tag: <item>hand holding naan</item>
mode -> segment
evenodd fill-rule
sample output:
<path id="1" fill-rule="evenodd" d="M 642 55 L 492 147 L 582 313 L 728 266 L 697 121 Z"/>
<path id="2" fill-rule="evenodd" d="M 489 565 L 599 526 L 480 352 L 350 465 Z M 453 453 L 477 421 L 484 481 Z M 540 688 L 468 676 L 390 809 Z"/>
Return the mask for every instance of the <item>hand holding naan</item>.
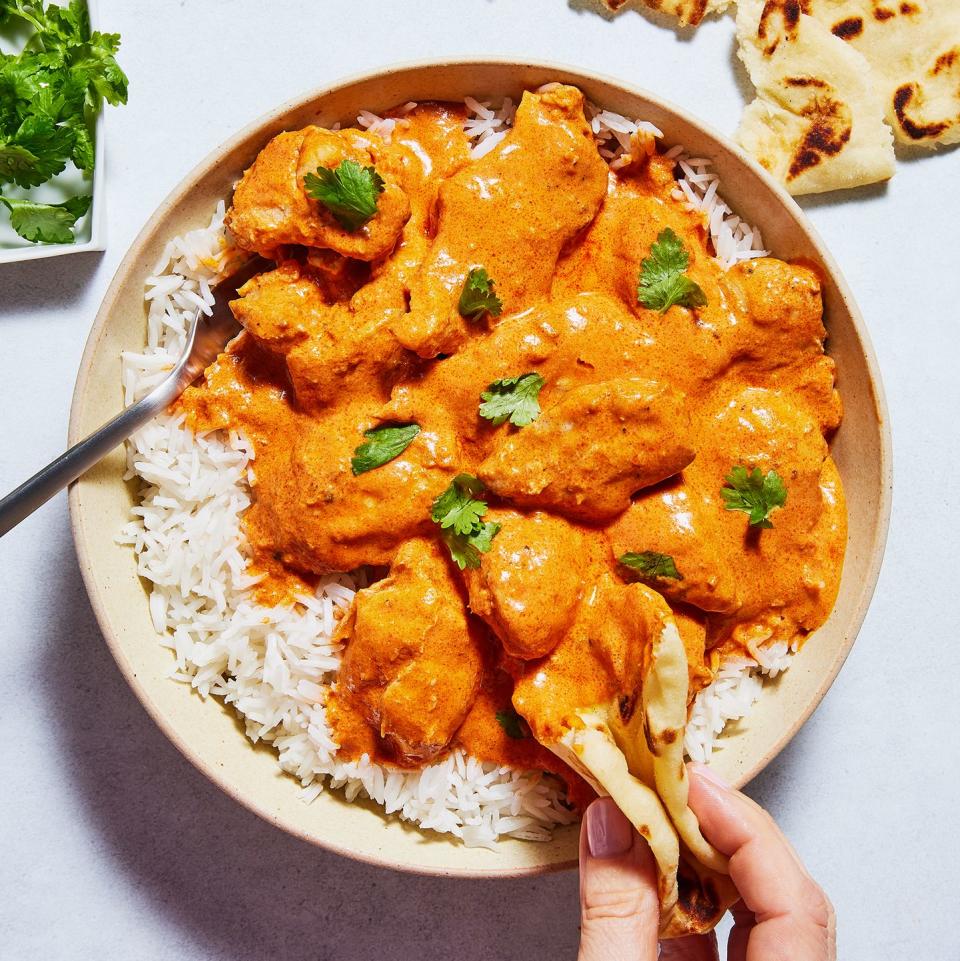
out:
<path id="1" fill-rule="evenodd" d="M 689 802 L 708 841 L 729 858 L 730 876 L 742 898 L 733 909 L 735 923 L 727 944 L 727 961 L 750 961 L 788 955 L 794 961 L 835 961 L 835 916 L 830 902 L 808 873 L 770 816 L 747 797 L 723 784 L 711 770 L 699 765 L 690 765 Z M 647 845 L 609 797 L 592 803 L 585 816 L 580 848 L 581 940 L 579 961 L 656 961 L 659 925 L 656 862 Z M 711 961 L 718 957 L 715 934 L 664 941 L 659 958 L 663 961 Z"/>

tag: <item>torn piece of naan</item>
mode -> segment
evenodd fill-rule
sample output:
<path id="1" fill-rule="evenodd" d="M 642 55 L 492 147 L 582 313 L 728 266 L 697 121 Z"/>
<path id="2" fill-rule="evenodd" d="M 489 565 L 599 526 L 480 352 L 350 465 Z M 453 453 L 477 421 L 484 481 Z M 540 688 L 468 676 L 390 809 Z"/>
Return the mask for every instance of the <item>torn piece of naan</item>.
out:
<path id="1" fill-rule="evenodd" d="M 747 107 L 737 133 L 738 142 L 794 194 L 816 193 L 888 180 L 896 170 L 891 131 L 884 121 L 883 100 L 865 58 L 818 20 L 799 12 L 801 5 L 815 0 L 738 0 L 737 31 L 740 42 L 739 53 L 757 91 L 757 98 Z"/>
<path id="2" fill-rule="evenodd" d="M 688 671 L 686 652 L 669 606 L 658 593 L 641 584 L 621 585 L 607 576 L 590 591 L 568 633 L 551 654 L 515 683 L 514 705 L 538 739 L 591 784 L 600 795 L 610 795 L 648 843 L 657 864 L 662 938 L 672 938 L 710 931 L 739 896 L 728 876 L 727 859 L 706 841 L 687 802 L 688 786 L 683 757 L 683 739 L 687 717 Z"/>
<path id="3" fill-rule="evenodd" d="M 665 14 L 677 17 L 682 26 L 697 26 L 708 14 L 719 13 L 727 9 L 734 0 L 643 0 L 644 4 L 649 8 Z M 630 0 L 604 0 L 605 5 L 612 11 L 616 12 L 627 4 Z"/>
<path id="4" fill-rule="evenodd" d="M 898 140 L 906 144 L 932 147 L 936 145 L 960 142 L 960 2 L 956 0 L 802 0 L 802 12 L 817 20 L 864 57 L 872 70 L 871 84 L 883 96 L 885 115 Z M 797 0 L 777 0 L 786 4 Z"/>

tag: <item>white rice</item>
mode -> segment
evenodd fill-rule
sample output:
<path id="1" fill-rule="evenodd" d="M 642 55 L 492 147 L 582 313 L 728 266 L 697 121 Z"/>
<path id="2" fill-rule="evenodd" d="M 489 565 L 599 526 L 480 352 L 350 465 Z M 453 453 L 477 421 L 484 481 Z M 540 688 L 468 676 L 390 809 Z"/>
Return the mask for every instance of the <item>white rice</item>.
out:
<path id="1" fill-rule="evenodd" d="M 241 516 L 249 504 L 255 452 L 239 433 L 220 431 L 197 437 L 184 428 L 182 417 L 164 413 L 131 438 L 127 445 L 127 477 L 141 480 L 139 502 L 119 539 L 135 549 L 140 574 L 152 584 L 149 605 L 153 624 L 173 659 L 171 677 L 233 707 L 243 717 L 248 738 L 273 744 L 281 767 L 299 780 L 303 797 L 311 801 L 327 786 L 341 788 L 349 801 L 361 795 L 418 826 L 459 837 L 467 845 L 492 847 L 501 836 L 546 841 L 553 827 L 576 819 L 564 802 L 563 783 L 549 775 L 479 762 L 459 750 L 421 771 L 401 772 L 378 765 L 365 756 L 358 761 L 341 762 L 321 702 L 339 667 L 340 649 L 333 639 L 334 626 L 365 581 L 362 574 L 324 577 L 313 595 L 299 597 L 295 607 L 258 606 L 251 590 L 258 579 L 248 574 L 242 549 Z M 146 348 L 122 353 L 122 380 L 126 405 L 136 401 L 164 379 L 180 354 L 192 316 L 198 308 L 208 313 L 215 301 L 210 287 L 230 268 L 233 251 L 225 234 L 223 201 L 208 226 L 170 240 L 146 282 L 148 313 Z M 787 667 L 791 654 L 784 645 L 757 653 L 764 662 L 743 658 L 725 663 L 713 683 L 696 697 L 686 743 L 690 757 L 707 761 L 728 720 L 744 717 L 761 692 L 760 674 L 774 675 Z M 742 223 L 717 196 L 717 179 L 704 159 L 689 159 L 673 147 L 685 177 L 680 184 L 688 203 L 708 216 L 718 256 L 725 265 L 761 254 L 759 232 Z M 508 99 L 497 105 L 468 98 L 465 130 L 473 142 L 473 156 L 483 156 L 504 138 L 513 120 L 515 105 Z M 632 135 L 640 131 L 659 139 L 659 129 L 590 105 L 590 120 L 602 154 L 614 165 L 628 153 Z M 399 120 L 362 112 L 357 124 L 389 138 Z"/>

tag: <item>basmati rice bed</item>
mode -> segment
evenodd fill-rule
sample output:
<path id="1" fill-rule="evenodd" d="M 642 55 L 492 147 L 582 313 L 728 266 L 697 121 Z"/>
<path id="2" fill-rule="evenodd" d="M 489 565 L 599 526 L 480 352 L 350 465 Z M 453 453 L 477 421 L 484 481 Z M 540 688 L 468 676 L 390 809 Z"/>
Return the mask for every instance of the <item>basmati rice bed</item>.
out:
<path id="1" fill-rule="evenodd" d="M 266 608 L 253 601 L 254 578 L 246 570 L 240 521 L 251 500 L 250 488 L 255 452 L 236 431 L 196 436 L 184 428 L 183 417 L 165 413 L 127 441 L 127 477 L 140 479 L 139 501 L 119 538 L 136 551 L 139 573 L 152 584 L 149 603 L 153 625 L 173 657 L 172 679 L 192 686 L 201 697 L 215 696 L 242 716 L 248 738 L 273 745 L 282 769 L 299 779 L 303 800 L 311 801 L 326 787 L 342 790 L 347 801 L 366 796 L 390 814 L 474 846 L 491 847 L 501 836 L 544 841 L 555 826 L 571 823 L 576 816 L 565 803 L 562 782 L 549 775 L 480 762 L 459 750 L 418 772 L 394 771 L 368 760 L 341 761 L 321 702 L 338 669 L 340 651 L 332 639 L 336 621 L 365 583 L 363 573 L 328 575 L 311 596 L 299 596 L 295 606 Z M 146 284 L 148 315 L 146 348 L 121 355 L 125 404 L 135 402 L 164 378 L 181 351 L 192 316 L 198 308 L 209 314 L 215 299 L 211 289 L 226 270 L 234 254 L 223 225 L 225 209 L 221 201 L 208 226 L 170 240 Z M 728 721 L 743 718 L 761 694 L 764 675 L 774 677 L 788 667 L 793 653 L 782 642 L 758 652 L 758 659 L 734 658 L 723 663 L 714 682 L 696 696 L 684 744 L 691 759 L 709 761 Z M 674 196 L 705 215 L 718 260 L 725 266 L 766 254 L 759 230 L 743 222 L 719 196 L 719 181 L 705 158 L 690 158 L 677 145 L 666 153 L 676 159 L 681 176 Z M 589 119 L 601 153 L 615 168 L 628 153 L 632 135 L 640 131 L 652 152 L 661 130 L 589 104 Z M 509 99 L 497 103 L 466 98 L 466 129 L 476 158 L 495 148 L 512 124 L 516 105 Z M 356 123 L 389 139 L 401 115 L 416 104 L 406 104 L 393 118 L 362 112 Z"/>

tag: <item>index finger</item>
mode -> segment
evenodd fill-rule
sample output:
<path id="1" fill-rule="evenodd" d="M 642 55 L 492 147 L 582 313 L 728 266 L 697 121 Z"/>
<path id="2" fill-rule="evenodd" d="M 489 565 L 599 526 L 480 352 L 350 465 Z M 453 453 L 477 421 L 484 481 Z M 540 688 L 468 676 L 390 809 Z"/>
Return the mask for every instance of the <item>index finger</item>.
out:
<path id="1" fill-rule="evenodd" d="M 789 843 L 768 814 L 748 798 L 722 783 L 710 769 L 698 764 L 691 764 L 689 804 L 699 820 L 704 835 L 716 848 L 729 857 L 730 875 L 746 907 L 755 914 L 758 922 L 802 913 L 818 927 L 829 928 L 832 922 L 832 909 L 825 895 L 805 870 Z"/>

